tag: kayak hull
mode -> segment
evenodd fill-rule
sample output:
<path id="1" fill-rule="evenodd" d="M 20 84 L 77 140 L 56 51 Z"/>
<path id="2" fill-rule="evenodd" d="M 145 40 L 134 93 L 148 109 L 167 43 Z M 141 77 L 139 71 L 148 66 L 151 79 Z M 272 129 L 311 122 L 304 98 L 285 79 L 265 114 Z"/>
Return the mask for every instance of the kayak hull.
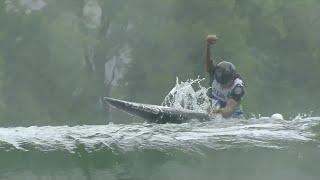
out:
<path id="1" fill-rule="evenodd" d="M 207 113 L 200 112 L 191 110 L 182 109 L 178 109 L 170 107 L 160 106 L 156 105 L 146 104 L 131 102 L 117 99 L 106 97 L 103 100 L 112 106 L 125 112 L 132 115 L 143 118 L 149 122 L 152 123 L 182 123 L 190 121 L 192 119 L 196 119 L 200 121 L 209 121 L 210 119 Z"/>

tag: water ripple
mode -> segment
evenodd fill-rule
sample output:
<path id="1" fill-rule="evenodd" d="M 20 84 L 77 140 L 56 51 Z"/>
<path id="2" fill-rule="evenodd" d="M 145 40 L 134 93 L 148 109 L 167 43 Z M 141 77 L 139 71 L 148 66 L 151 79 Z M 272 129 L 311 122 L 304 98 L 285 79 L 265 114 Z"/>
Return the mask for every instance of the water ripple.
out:
<path id="1" fill-rule="evenodd" d="M 214 150 L 236 148 L 260 147 L 281 149 L 286 147 L 286 144 L 293 143 L 316 142 L 315 135 L 311 130 L 313 126 L 319 124 L 320 117 L 301 118 L 289 121 L 276 121 L 269 119 L 231 120 L 224 120 L 201 123 L 197 121 L 183 124 L 149 124 L 145 123 L 139 124 L 127 124 L 89 125 L 69 127 L 69 126 L 18 127 L 6 128 L 0 128 L 0 149 L 7 151 L 12 151 L 17 150 L 26 151 L 35 150 L 48 152 L 53 151 L 62 151 L 75 152 L 79 147 L 83 147 L 87 152 L 99 151 L 104 149 L 111 150 L 115 152 L 123 152 L 150 149 L 164 151 L 167 149 L 177 149 L 185 152 L 192 151 L 198 151 L 202 147 L 209 148 Z"/>

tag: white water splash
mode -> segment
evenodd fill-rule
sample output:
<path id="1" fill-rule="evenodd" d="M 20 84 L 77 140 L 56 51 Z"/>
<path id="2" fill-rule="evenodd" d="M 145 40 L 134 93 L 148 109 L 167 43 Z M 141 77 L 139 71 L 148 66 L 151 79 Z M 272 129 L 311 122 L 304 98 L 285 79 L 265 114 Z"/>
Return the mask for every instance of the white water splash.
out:
<path id="1" fill-rule="evenodd" d="M 208 96 L 206 94 L 208 89 L 202 86 L 201 83 L 204 79 L 202 79 L 198 78 L 194 80 L 192 79 L 188 79 L 187 81 L 183 82 L 184 81 L 179 82 L 178 76 L 176 79 L 176 84 L 173 88 L 167 95 L 162 103 L 163 106 L 172 107 L 180 109 L 187 109 L 201 111 L 206 111 L 210 105 L 210 101 Z"/>

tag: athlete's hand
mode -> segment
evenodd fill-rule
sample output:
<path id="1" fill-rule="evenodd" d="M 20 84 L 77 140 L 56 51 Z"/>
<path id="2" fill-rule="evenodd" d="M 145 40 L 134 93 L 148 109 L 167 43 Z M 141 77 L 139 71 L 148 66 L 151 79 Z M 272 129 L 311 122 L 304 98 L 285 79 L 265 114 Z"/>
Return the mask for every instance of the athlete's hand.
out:
<path id="1" fill-rule="evenodd" d="M 217 42 L 218 38 L 216 35 L 208 35 L 206 41 L 207 39 L 207 44 L 212 45 L 210 44 L 215 44 Z"/>

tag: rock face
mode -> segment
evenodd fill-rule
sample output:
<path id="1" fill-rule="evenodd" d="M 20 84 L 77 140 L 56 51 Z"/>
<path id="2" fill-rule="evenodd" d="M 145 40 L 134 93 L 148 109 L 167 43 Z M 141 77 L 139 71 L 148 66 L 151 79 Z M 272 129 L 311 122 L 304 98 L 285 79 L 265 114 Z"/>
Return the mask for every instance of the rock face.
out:
<path id="1" fill-rule="evenodd" d="M 21 10 L 23 10 L 25 14 L 28 14 L 32 12 L 33 11 L 42 10 L 45 6 L 46 8 L 47 3 L 43 0 L 21 0 L 17 1 L 9 0 L 5 0 L 4 2 L 6 6 L 6 10 L 12 12 L 18 12 Z M 24 8 L 21 8 L 22 7 Z"/>

